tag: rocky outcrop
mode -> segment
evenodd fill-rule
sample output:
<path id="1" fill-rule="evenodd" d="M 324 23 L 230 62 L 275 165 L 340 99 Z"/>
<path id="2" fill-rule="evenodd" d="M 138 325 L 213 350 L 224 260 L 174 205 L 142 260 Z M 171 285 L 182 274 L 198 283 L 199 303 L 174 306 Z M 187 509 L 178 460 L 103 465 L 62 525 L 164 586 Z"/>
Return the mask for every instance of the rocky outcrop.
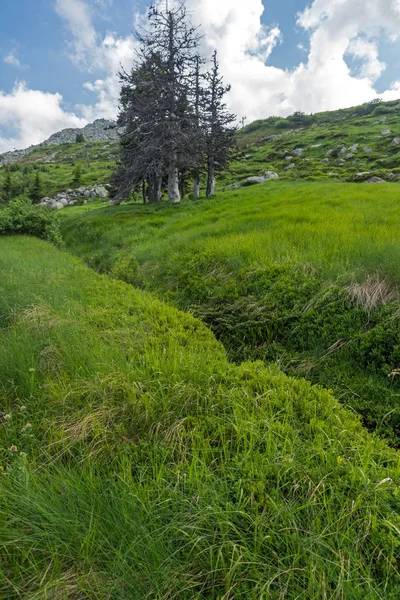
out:
<path id="1" fill-rule="evenodd" d="M 82 135 L 85 141 L 90 142 L 115 141 L 118 139 L 118 129 L 115 121 L 104 119 L 99 119 L 81 129 L 66 129 L 54 134 L 39 145 L 41 147 L 46 146 L 59 145 L 67 143 L 72 143 L 76 142 L 77 135 Z"/>
<path id="2" fill-rule="evenodd" d="M 53 146 L 58 146 L 67 143 L 75 143 L 78 135 L 82 135 L 84 140 L 91 143 L 107 141 L 114 142 L 118 139 L 122 130 L 118 128 L 115 121 L 103 119 L 99 119 L 81 129 L 66 129 L 54 134 L 49 138 L 40 144 L 26 149 L 10 151 L 0 155 L 0 167 L 16 162 L 26 157 L 37 148 Z M 49 162 L 56 156 L 53 153 L 52 157 L 47 157 L 43 162 Z"/>
<path id="3" fill-rule="evenodd" d="M 40 205 L 43 206 L 48 206 L 54 209 L 62 209 L 68 206 L 76 205 L 78 199 L 85 198 L 84 203 L 87 203 L 88 199 L 99 198 L 107 198 L 109 194 L 105 186 L 101 185 L 93 185 L 95 186 L 81 187 L 73 190 L 69 189 L 56 195 L 54 198 L 46 197 L 42 198 Z"/>

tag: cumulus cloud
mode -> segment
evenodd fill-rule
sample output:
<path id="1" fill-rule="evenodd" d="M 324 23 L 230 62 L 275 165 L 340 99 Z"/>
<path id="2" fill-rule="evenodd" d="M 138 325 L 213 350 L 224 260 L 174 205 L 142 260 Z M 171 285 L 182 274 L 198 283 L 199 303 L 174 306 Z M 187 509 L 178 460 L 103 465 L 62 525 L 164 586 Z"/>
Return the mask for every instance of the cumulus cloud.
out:
<path id="1" fill-rule="evenodd" d="M 219 0 L 217 5 L 214 0 L 188 0 L 187 4 L 193 13 L 193 20 L 202 25 L 205 32 L 205 44 L 210 48 L 214 46 L 218 49 L 222 71 L 232 87 L 230 98 L 231 106 L 239 116 L 246 114 L 249 119 L 261 118 L 272 114 L 286 115 L 295 110 L 314 112 L 359 104 L 378 96 L 374 84 L 386 67 L 379 59 L 378 40 L 382 32 L 394 37 L 400 29 L 400 0 L 315 0 L 297 17 L 297 22 L 309 35 L 309 50 L 307 59 L 291 71 L 273 67 L 273 50 L 282 40 L 278 24 L 260 25 L 265 6 L 261 0 Z M 361 62 L 358 74 L 352 74 L 346 61 L 349 54 Z M 399 90 L 395 82 L 382 96 L 386 99 L 394 98 Z"/>
<path id="2" fill-rule="evenodd" d="M 23 68 L 23 66 L 21 62 L 18 58 L 14 53 L 15 52 L 10 52 L 3 58 L 3 62 L 9 65 L 19 69 Z"/>
<path id="3" fill-rule="evenodd" d="M 225 81 L 233 86 L 228 101 L 231 109 L 241 117 L 246 114 L 248 121 L 273 114 L 285 116 L 296 110 L 314 112 L 359 104 L 379 96 L 386 100 L 400 97 L 400 81 L 394 81 L 389 89 L 381 94 L 376 93 L 375 84 L 387 67 L 378 55 L 382 37 L 400 45 L 400 0 L 310 0 L 309 6 L 297 15 L 297 24 L 308 36 L 308 42 L 302 45 L 298 66 L 290 70 L 273 66 L 274 48 L 285 43 L 278 23 L 262 24 L 262 17 L 268 0 L 187 0 L 186 4 L 194 23 L 202 26 L 203 48 L 209 56 L 216 47 Z M 76 107 L 76 114 L 64 112 L 60 95 L 31 90 L 19 83 L 10 94 L 0 94 L 0 123 L 9 122 L 17 132 L 16 136 L 8 141 L 0 138 L 0 148 L 10 145 L 27 145 L 41 140 L 62 127 L 82 125 L 96 118 L 115 118 L 120 90 L 117 74 L 121 67 L 129 69 L 133 61 L 135 41 L 111 31 L 101 36 L 94 26 L 95 14 L 108 18 L 114 0 L 54 0 L 56 12 L 63 21 L 70 36 L 68 51 L 70 57 L 78 67 L 89 74 L 84 88 L 93 95 L 93 101 Z M 349 69 L 349 57 L 354 58 L 357 69 Z M 135 24 L 141 24 L 143 15 L 137 14 Z M 35 111 L 31 106 L 33 97 L 36 104 Z M 18 108 L 12 109 L 15 100 Z M 40 116 L 34 116 L 36 108 Z"/>
<path id="4" fill-rule="evenodd" d="M 56 131 L 69 127 L 82 127 L 87 124 L 87 120 L 79 117 L 72 113 L 65 112 L 62 107 L 62 95 L 47 93 L 37 90 L 29 90 L 24 82 L 18 82 L 9 94 L 0 91 L 0 125 L 4 124 L 15 133 L 8 137 L 0 137 L 0 153 L 16 148 L 25 148 L 32 144 L 39 143 Z"/>

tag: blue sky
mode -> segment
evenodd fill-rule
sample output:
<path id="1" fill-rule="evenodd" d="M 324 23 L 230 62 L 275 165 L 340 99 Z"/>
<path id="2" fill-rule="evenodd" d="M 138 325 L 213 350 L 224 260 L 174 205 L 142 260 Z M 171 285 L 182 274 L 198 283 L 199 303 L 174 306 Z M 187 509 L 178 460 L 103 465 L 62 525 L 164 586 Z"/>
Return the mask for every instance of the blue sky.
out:
<path id="1" fill-rule="evenodd" d="M 217 47 L 223 72 L 233 89 L 228 102 L 239 116 L 247 115 L 249 120 L 275 114 L 285 115 L 298 109 L 312 112 L 357 104 L 380 95 L 388 100 L 400 96 L 400 0 L 226 0 L 186 0 L 195 22 L 202 24 L 205 35 L 203 51 L 208 52 Z M 0 7 L 0 152 L 38 142 L 63 126 L 81 126 L 97 117 L 112 117 L 116 114 L 119 90 L 116 72 L 120 63 L 129 69 L 133 50 L 132 34 L 135 18 L 144 13 L 147 4 L 142 0 L 2 0 Z"/>

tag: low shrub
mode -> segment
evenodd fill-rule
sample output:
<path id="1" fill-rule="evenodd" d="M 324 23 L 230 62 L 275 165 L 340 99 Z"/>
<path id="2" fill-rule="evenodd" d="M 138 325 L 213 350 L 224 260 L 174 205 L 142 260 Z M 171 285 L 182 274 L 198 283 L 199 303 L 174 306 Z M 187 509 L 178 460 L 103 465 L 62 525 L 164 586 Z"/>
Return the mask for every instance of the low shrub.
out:
<path id="1" fill-rule="evenodd" d="M 0 234 L 10 235 L 15 234 L 26 234 L 35 236 L 52 242 L 58 245 L 62 245 L 62 238 L 60 233 L 58 216 L 54 210 L 46 207 L 34 206 L 29 198 L 21 196 L 11 201 L 4 207 L 0 209 Z"/>

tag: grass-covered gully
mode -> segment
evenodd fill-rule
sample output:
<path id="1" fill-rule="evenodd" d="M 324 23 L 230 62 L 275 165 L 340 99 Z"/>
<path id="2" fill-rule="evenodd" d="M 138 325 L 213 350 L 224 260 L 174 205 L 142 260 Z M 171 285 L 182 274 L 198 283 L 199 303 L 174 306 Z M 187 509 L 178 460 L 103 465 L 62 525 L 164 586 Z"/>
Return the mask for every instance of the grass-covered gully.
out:
<path id="1" fill-rule="evenodd" d="M 399 455 L 383 441 L 365 430 L 354 413 L 340 406 L 331 393 L 258 362 L 246 362 L 237 367 L 228 361 L 223 347 L 200 321 L 167 305 L 145 292 L 98 274 L 45 242 L 25 237 L 0 238 L 0 396 L 1 400 L 0 593 L 4 599 L 205 599 L 397 599 L 399 595 Z"/>
<path id="2" fill-rule="evenodd" d="M 376 431 L 397 448 L 400 441 L 400 320 L 400 300 L 399 189 L 397 184 L 364 185 L 326 182 L 274 182 L 219 194 L 216 199 L 187 202 L 183 207 L 142 207 L 131 204 L 111 208 L 71 209 L 62 221 L 62 228 L 67 245 L 95 269 L 156 293 L 181 308 L 201 318 L 223 343 L 231 359 L 237 362 L 250 359 L 273 363 L 286 373 L 312 381 L 334 391 L 335 397 L 362 416 L 363 422 L 371 431 Z"/>

